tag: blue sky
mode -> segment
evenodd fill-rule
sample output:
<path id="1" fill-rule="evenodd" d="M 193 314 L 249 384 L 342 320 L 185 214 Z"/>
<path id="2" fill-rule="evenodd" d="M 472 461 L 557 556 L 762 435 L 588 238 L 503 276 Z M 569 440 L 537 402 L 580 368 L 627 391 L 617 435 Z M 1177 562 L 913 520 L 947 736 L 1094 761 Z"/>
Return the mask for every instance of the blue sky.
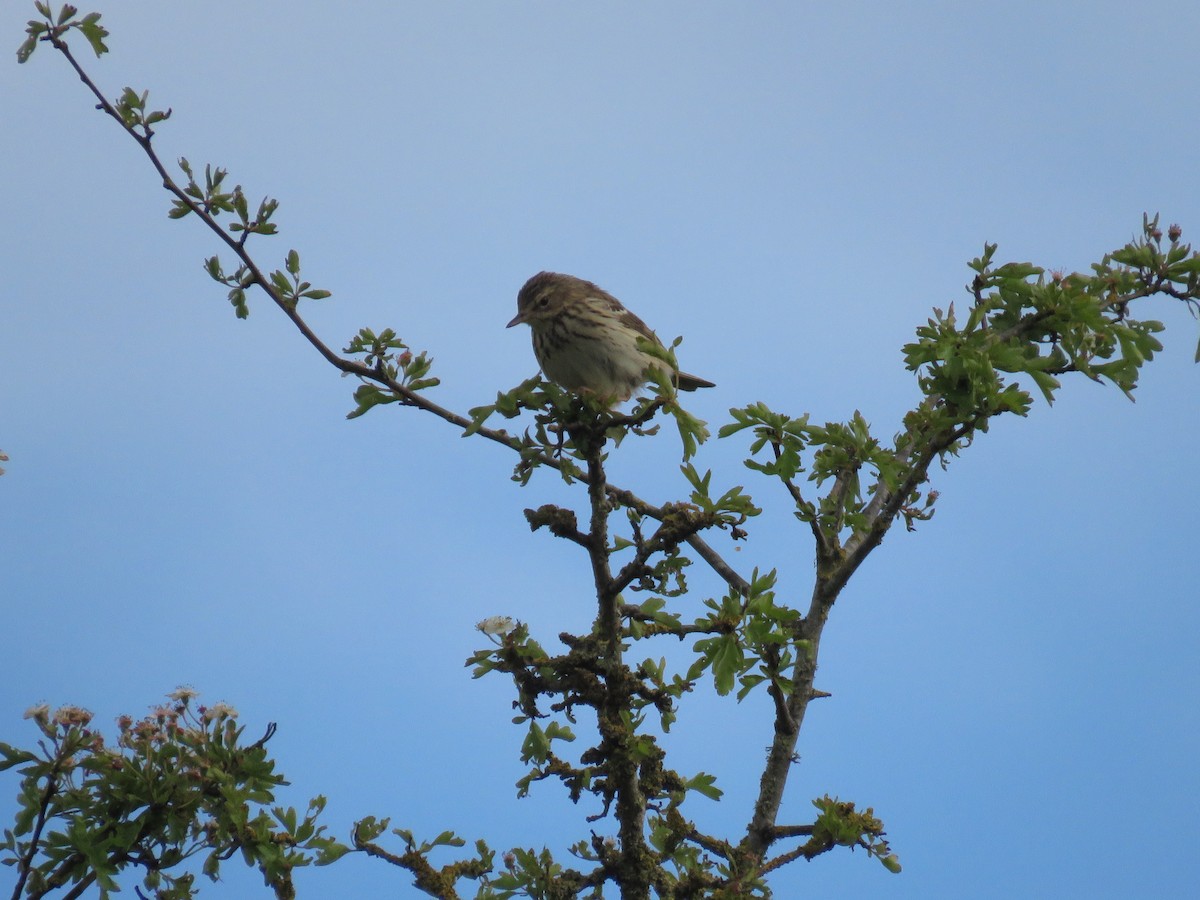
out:
<path id="1" fill-rule="evenodd" d="M 934 306 L 966 302 L 967 261 L 993 240 L 1001 257 L 1078 270 L 1134 236 L 1146 210 L 1200 238 L 1196 173 L 1199 10 L 1166 3 L 955 4 L 479 3 L 242 3 L 104 4 L 112 53 L 101 62 L 78 53 L 110 96 L 129 83 L 175 111 L 158 138 L 161 155 L 224 165 L 252 197 L 277 196 L 282 236 L 256 243 L 268 266 L 298 248 L 307 278 L 335 295 L 306 309 L 311 325 L 338 347 L 361 326 L 390 327 L 434 357 L 438 402 L 465 411 L 534 373 L 526 330 L 505 330 L 521 283 L 540 268 L 571 272 L 609 288 L 663 335 L 684 334 L 683 367 L 719 383 L 691 406 L 715 427 L 752 400 L 823 422 L 861 411 L 886 439 L 917 396 L 899 349 Z M 585 834 L 584 814 L 548 783 L 515 801 L 520 739 L 502 679 L 472 681 L 462 661 L 483 643 L 473 624 L 493 613 L 520 617 L 547 643 L 590 622 L 589 579 L 578 549 L 527 531 L 521 509 L 570 497 L 547 477 L 519 490 L 505 454 L 425 416 L 391 407 L 347 423 L 351 389 L 260 299 L 241 323 L 200 266 L 217 245 L 194 221 L 168 222 L 166 198 L 136 147 L 99 115 L 66 65 L 42 48 L 27 66 L 0 65 L 6 287 L 0 336 L 0 447 L 12 457 L 0 482 L 0 592 L 6 635 L 0 661 L 0 740 L 33 742 L 21 712 L 35 701 L 85 704 L 104 722 L 145 709 L 182 682 L 238 707 L 250 733 L 278 721 L 273 747 L 297 805 L 323 792 L 335 831 L 370 813 L 429 836 L 449 827 L 497 846 L 562 844 Z M 1166 322 L 1165 351 L 1146 369 L 1136 404 L 1084 380 L 1068 384 L 1054 408 L 998 423 L 933 483 L 943 496 L 936 517 L 912 535 L 894 532 L 845 591 L 827 628 L 817 686 L 835 695 L 810 711 L 782 820 L 812 821 L 808 799 L 826 792 L 876 808 L 906 869 L 895 877 L 859 853 L 833 853 L 780 874 L 778 896 L 1185 896 L 1198 858 L 1183 827 L 1198 799 L 1197 439 L 1196 322 L 1177 304 L 1140 312 Z M 746 821 L 770 724 L 761 698 L 736 707 L 699 690 L 667 742 L 679 770 L 715 772 L 727 798 L 691 803 L 700 826 L 737 835 Z M 707 447 L 701 461 L 769 507 L 734 560 L 742 569 L 778 567 L 784 596 L 808 595 L 811 545 L 771 485 L 740 466 L 737 439 Z M 405 872 L 356 858 L 300 877 L 301 896 L 415 896 Z M 670 437 L 621 449 L 613 478 L 659 502 L 685 493 Z M 0 9 L 0 32 L 15 50 L 33 3 Z M 255 876 L 229 867 L 224 897 L 263 896 Z M 12 781 L 0 789 L 0 819 L 12 812 Z"/>

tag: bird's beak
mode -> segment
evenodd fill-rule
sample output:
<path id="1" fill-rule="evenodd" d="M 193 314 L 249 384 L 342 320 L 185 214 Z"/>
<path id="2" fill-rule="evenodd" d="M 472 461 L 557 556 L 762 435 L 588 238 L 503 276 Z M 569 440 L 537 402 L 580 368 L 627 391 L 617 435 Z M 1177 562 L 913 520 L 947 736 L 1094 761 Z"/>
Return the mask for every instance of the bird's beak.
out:
<path id="1" fill-rule="evenodd" d="M 524 324 L 526 320 L 525 319 L 522 313 L 518 313 L 506 326 L 506 328 L 510 328 L 515 326 L 519 324 Z"/>

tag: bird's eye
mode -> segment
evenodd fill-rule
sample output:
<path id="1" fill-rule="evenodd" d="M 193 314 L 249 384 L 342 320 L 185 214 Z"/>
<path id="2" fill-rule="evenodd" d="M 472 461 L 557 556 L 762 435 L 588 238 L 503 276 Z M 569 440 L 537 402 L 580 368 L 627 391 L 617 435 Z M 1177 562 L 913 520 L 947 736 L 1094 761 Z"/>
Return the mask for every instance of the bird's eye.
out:
<path id="1" fill-rule="evenodd" d="M 540 308 L 546 308 L 549 304 L 550 299 L 548 295 L 543 295 L 538 298 L 537 305 Z"/>

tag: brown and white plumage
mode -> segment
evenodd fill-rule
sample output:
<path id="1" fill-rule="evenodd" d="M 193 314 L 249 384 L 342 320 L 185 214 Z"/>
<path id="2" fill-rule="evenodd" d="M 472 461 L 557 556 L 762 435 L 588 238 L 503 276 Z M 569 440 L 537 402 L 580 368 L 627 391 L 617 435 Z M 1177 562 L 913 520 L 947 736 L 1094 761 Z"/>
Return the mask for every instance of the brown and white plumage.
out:
<path id="1" fill-rule="evenodd" d="M 662 347 L 656 334 L 638 317 L 623 306 L 620 301 L 593 283 L 565 274 L 542 272 L 529 279 L 518 293 L 518 313 L 507 325 L 528 324 L 531 328 L 535 355 L 546 377 L 571 391 L 586 392 L 623 401 L 645 382 L 649 367 L 666 368 L 668 364 L 637 347 L 639 337 Z M 674 372 L 676 384 L 682 391 L 714 386 L 711 382 L 683 372 Z"/>

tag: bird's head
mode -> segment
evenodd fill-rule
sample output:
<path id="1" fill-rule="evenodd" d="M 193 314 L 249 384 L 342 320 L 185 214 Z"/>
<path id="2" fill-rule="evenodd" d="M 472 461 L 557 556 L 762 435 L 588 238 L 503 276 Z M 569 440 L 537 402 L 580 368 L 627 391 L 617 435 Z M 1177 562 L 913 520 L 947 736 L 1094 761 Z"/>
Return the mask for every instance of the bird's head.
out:
<path id="1" fill-rule="evenodd" d="M 585 283 L 571 276 L 550 272 L 540 272 L 528 280 L 518 293 L 517 303 L 518 309 L 517 315 L 508 323 L 507 328 L 520 324 L 527 324 L 536 330 L 548 321 L 552 320 L 561 313 L 572 297 Z"/>

